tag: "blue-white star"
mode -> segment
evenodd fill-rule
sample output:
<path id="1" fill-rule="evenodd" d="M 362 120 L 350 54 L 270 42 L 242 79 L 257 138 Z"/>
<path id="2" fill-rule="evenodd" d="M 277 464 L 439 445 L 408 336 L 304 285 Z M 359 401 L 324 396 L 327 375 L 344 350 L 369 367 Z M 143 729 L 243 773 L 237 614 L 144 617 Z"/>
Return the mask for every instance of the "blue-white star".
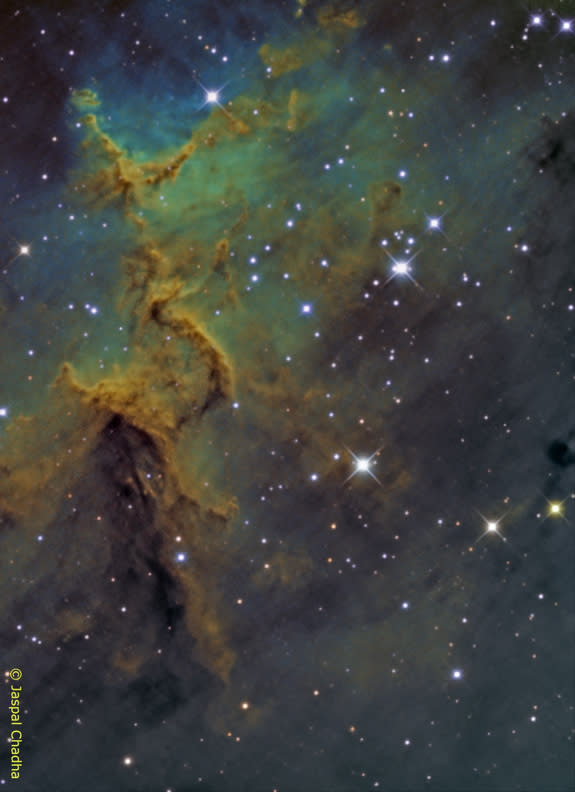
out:
<path id="1" fill-rule="evenodd" d="M 351 474 L 346 478 L 344 483 L 351 479 L 354 476 L 359 473 L 366 473 L 372 477 L 381 487 L 382 485 L 371 469 L 372 461 L 379 453 L 382 450 L 383 446 L 379 447 L 370 457 L 359 457 L 345 445 L 346 449 L 353 459 L 355 467 Z"/>
<path id="2" fill-rule="evenodd" d="M 386 252 L 392 263 L 391 271 L 392 273 L 389 278 L 385 281 L 384 286 L 385 286 L 395 278 L 398 277 L 406 277 L 419 288 L 422 288 L 420 284 L 414 279 L 411 273 L 411 262 L 415 259 L 419 252 L 419 251 L 414 254 L 409 258 L 395 259 L 387 250 Z"/>

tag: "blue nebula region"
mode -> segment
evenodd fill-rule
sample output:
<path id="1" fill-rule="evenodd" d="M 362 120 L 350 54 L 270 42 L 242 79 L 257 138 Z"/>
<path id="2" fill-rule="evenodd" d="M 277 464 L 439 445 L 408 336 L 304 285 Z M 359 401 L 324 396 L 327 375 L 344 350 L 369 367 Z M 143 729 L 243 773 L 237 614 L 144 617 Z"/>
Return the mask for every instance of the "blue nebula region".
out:
<path id="1" fill-rule="evenodd" d="M 575 786 L 573 521 L 575 517 L 574 321 L 575 317 L 575 8 L 559 0 L 531 9 L 518 0 L 364 1 L 209 2 L 106 0 L 96 3 L 34 0 L 0 10 L 1 223 L 0 234 L 0 520 L 1 641 L 7 692 L 1 782 L 44 792 L 153 792 L 349 792 L 397 790 L 562 792 Z"/>

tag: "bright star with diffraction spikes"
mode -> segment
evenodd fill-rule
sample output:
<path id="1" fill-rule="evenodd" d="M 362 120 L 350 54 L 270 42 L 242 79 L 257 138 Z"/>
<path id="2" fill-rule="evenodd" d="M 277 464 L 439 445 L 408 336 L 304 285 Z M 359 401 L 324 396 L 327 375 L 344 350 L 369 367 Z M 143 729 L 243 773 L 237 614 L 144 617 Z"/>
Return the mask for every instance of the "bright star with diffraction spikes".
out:
<path id="1" fill-rule="evenodd" d="M 501 520 L 507 515 L 503 515 L 502 517 L 495 520 L 490 520 L 485 517 L 481 512 L 478 512 L 484 522 L 485 528 L 484 532 L 481 535 L 475 542 L 475 545 L 488 534 L 497 534 L 502 541 L 506 542 L 508 541 L 500 532 L 500 526 Z"/>
<path id="2" fill-rule="evenodd" d="M 379 447 L 370 457 L 359 457 L 345 445 L 346 449 L 352 457 L 355 465 L 355 468 L 350 475 L 346 478 L 344 483 L 348 481 L 358 473 L 366 473 L 372 477 L 381 487 L 382 485 L 371 469 L 373 459 L 382 450 L 383 446 Z"/>
<path id="3" fill-rule="evenodd" d="M 411 262 L 415 259 L 419 252 L 419 251 L 414 254 L 409 258 L 395 259 L 390 253 L 386 251 L 392 263 L 391 271 L 392 273 L 383 285 L 384 287 L 397 277 L 406 277 L 419 288 L 423 288 L 413 277 L 411 273 Z"/>

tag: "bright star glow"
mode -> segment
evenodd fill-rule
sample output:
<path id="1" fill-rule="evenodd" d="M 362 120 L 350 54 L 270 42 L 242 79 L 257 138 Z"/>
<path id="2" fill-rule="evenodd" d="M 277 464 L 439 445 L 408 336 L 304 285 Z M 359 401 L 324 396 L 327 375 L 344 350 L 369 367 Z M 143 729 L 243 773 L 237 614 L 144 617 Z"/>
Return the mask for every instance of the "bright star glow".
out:
<path id="1" fill-rule="evenodd" d="M 485 516 L 478 512 L 483 520 L 484 522 L 485 529 L 483 533 L 476 541 L 475 544 L 488 534 L 496 534 L 503 540 L 501 541 L 507 542 L 507 540 L 500 532 L 500 525 L 502 518 L 495 520 L 488 520 Z"/>
<path id="2" fill-rule="evenodd" d="M 452 679 L 457 680 L 461 680 L 463 677 L 463 673 L 461 669 L 454 669 L 451 674 Z"/>
<path id="3" fill-rule="evenodd" d="M 396 274 L 401 275 L 405 275 L 409 274 L 409 262 L 402 260 L 393 265 L 392 269 Z"/>
<path id="4" fill-rule="evenodd" d="M 209 89 L 193 74 L 193 78 L 204 92 L 204 102 L 202 106 L 203 107 L 208 104 L 217 105 L 225 114 L 229 116 L 228 111 L 224 108 L 220 102 L 221 91 L 225 85 L 217 89 Z"/>
<path id="5" fill-rule="evenodd" d="M 573 24 L 574 20 L 560 20 L 560 32 L 567 33 L 572 33 L 573 31 Z"/>
<path id="6" fill-rule="evenodd" d="M 411 263 L 416 257 L 419 251 L 408 259 L 395 259 L 390 253 L 386 251 L 392 263 L 391 271 L 391 275 L 384 284 L 384 287 L 397 276 L 406 277 L 413 283 L 420 288 L 421 288 L 420 284 L 415 280 L 411 274 Z"/>
<path id="7" fill-rule="evenodd" d="M 541 15 L 539 14 L 535 14 L 531 16 L 530 22 L 531 26 L 536 27 L 540 27 L 543 23 L 543 19 Z"/>
<path id="8" fill-rule="evenodd" d="M 546 498 L 547 506 L 547 513 L 544 519 L 545 520 L 549 518 L 555 518 L 559 517 L 567 522 L 568 522 L 564 514 L 564 506 L 566 499 L 562 501 L 551 501 Z"/>
<path id="9" fill-rule="evenodd" d="M 31 245 L 27 243 L 19 244 L 18 242 L 17 251 L 7 263 L 10 264 L 17 259 L 22 256 L 31 256 Z"/>
<path id="10" fill-rule="evenodd" d="M 354 476 L 359 473 L 366 473 L 372 477 L 381 487 L 382 485 L 371 469 L 372 461 L 376 455 L 378 455 L 383 447 L 378 448 L 370 457 L 359 457 L 345 445 L 347 452 L 352 456 L 354 463 L 354 469 L 350 475 L 346 478 L 344 483 L 351 479 Z"/>
<path id="11" fill-rule="evenodd" d="M 434 215 L 432 216 L 425 214 L 426 222 L 426 232 L 439 232 L 445 236 L 443 229 L 443 218 L 446 213 L 445 211 L 442 215 L 438 216 Z"/>

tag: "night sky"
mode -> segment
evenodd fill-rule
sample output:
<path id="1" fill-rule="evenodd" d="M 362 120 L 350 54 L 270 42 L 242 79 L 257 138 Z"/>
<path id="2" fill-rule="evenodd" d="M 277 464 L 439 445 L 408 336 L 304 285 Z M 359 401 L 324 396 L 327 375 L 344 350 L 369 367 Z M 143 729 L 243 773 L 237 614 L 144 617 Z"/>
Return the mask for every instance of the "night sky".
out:
<path id="1" fill-rule="evenodd" d="M 575 788 L 575 3 L 564 0 L 376 0 L 351 2 L 234 0 L 47 0 L 18 5 L 9 0 L 0 10 L 0 643 L 4 675 L 0 784 L 21 792 L 337 792 L 433 790 L 440 792 L 566 792 Z M 17 697 L 18 727 L 11 724 L 10 694 Z"/>

